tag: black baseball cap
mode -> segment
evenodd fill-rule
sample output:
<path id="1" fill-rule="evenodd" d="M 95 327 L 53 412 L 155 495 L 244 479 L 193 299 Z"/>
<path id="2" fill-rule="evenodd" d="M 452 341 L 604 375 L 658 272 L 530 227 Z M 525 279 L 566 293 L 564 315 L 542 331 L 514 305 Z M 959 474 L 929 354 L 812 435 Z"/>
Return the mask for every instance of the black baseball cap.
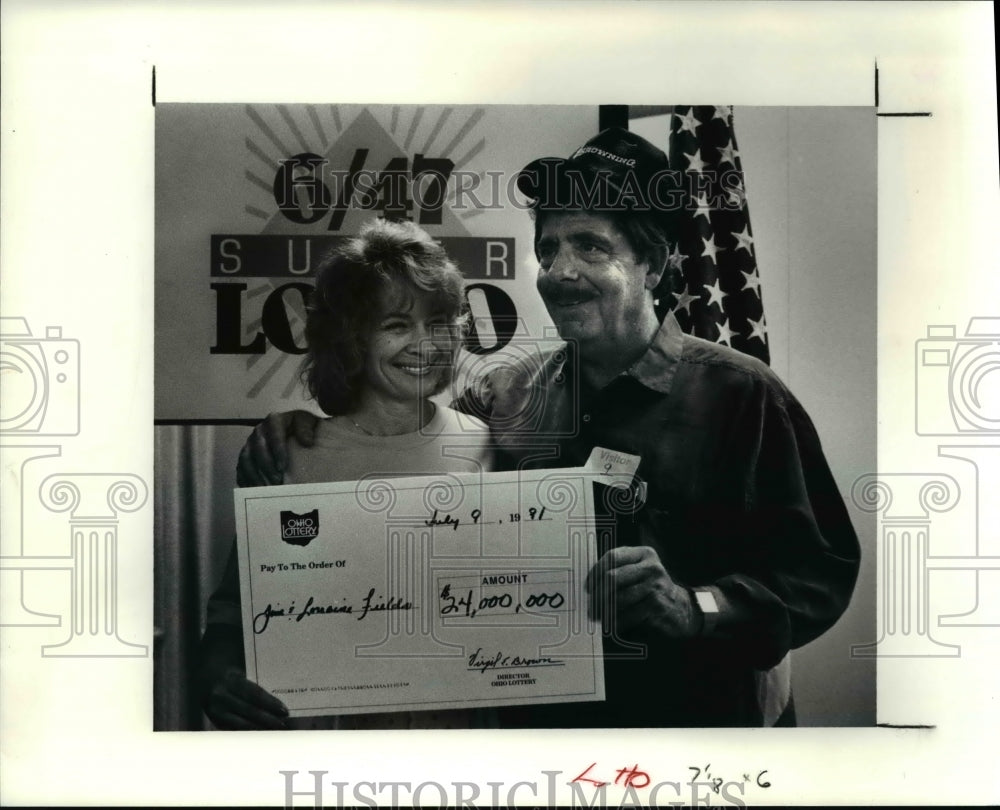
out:
<path id="1" fill-rule="evenodd" d="M 532 202 L 533 207 L 544 210 L 578 210 L 617 213 L 629 211 L 651 211 L 665 216 L 681 207 L 683 199 L 676 192 L 678 185 L 677 173 L 670 173 L 667 154 L 642 137 L 623 128 L 607 128 L 575 150 L 569 158 L 547 157 L 534 160 L 522 169 L 517 177 L 517 188 Z"/>

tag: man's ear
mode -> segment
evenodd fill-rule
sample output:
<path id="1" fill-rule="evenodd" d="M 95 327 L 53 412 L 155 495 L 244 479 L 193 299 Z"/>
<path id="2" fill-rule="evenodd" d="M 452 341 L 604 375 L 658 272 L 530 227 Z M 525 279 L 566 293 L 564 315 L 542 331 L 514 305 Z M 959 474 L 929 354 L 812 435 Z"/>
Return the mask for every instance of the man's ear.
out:
<path id="1" fill-rule="evenodd" d="M 668 255 L 666 248 L 658 247 L 651 250 L 647 256 L 647 270 L 645 278 L 645 287 L 649 290 L 654 290 L 659 284 L 666 270 Z"/>

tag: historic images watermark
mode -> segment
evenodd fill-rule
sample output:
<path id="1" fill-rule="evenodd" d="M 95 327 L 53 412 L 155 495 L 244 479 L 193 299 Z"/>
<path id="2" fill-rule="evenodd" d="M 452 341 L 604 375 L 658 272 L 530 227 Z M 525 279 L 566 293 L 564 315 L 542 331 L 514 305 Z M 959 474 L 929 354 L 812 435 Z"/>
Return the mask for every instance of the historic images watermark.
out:
<path id="1" fill-rule="evenodd" d="M 461 781 L 426 781 L 338 780 L 325 770 L 280 770 L 285 807 L 337 807 L 351 805 L 407 807 L 433 806 L 450 807 L 514 807 L 527 805 L 582 807 L 632 807 L 697 806 L 744 807 L 766 801 L 773 778 L 767 770 L 753 769 L 725 776 L 714 774 L 711 764 L 670 769 L 674 778 L 658 779 L 657 769 L 632 764 L 606 768 L 595 762 L 587 765 L 577 774 L 555 770 L 541 770 L 536 778 L 513 782 L 487 781 L 483 784 Z"/>
<path id="2" fill-rule="evenodd" d="M 3 375 L 4 409 L 0 423 L 0 450 L 3 456 L 5 477 L 10 476 L 16 485 L 3 487 L 3 544 L 0 567 L 4 597 L 2 627 L 63 627 L 63 616 L 36 610 L 34 585 L 50 587 L 59 581 L 69 598 L 68 635 L 59 643 L 42 645 L 41 652 L 44 657 L 146 657 L 149 647 L 121 639 L 118 626 L 119 526 L 121 514 L 139 512 L 147 502 L 148 488 L 142 477 L 127 473 L 70 472 L 50 474 L 35 489 L 36 470 L 41 460 L 62 456 L 62 439 L 80 435 L 81 357 L 79 341 L 63 337 L 61 326 L 46 326 L 44 337 L 34 334 L 23 317 L 0 318 L 0 369 Z M 52 553 L 53 546 L 32 530 L 39 505 L 54 513 L 68 513 L 69 553 Z M 69 572 L 56 580 L 43 579 L 52 572 Z"/>
<path id="3" fill-rule="evenodd" d="M 879 515 L 880 531 L 878 538 L 880 630 L 877 642 L 852 646 L 852 656 L 932 658 L 961 656 L 961 645 L 942 642 L 933 635 L 936 627 L 1000 627 L 1000 511 L 995 494 L 1000 487 L 1000 316 L 971 317 L 964 335 L 959 338 L 955 325 L 930 325 L 915 347 L 915 432 L 918 436 L 950 438 L 937 446 L 937 457 L 961 460 L 972 466 L 973 487 L 964 491 L 954 476 L 938 472 L 874 473 L 858 478 L 851 495 L 856 507 Z M 975 602 L 972 609 L 962 613 L 932 616 L 930 594 L 934 571 L 973 572 Z M 954 549 L 966 539 L 937 536 L 938 554 L 932 551 L 933 518 L 960 507 L 972 517 L 973 553 L 959 554 Z"/>
<path id="4" fill-rule="evenodd" d="M 330 159 L 308 151 L 280 161 L 271 184 L 275 202 L 282 215 L 299 224 L 313 224 L 330 214 L 330 231 L 338 229 L 347 210 L 376 211 L 386 215 L 412 215 L 421 225 L 440 224 L 442 207 L 446 200 L 454 211 L 527 210 L 533 207 L 517 189 L 520 174 L 496 170 L 478 172 L 455 169 L 453 160 L 415 155 L 413 161 L 391 162 L 380 170 L 365 167 L 367 149 L 355 149 L 348 169 L 330 168 Z M 743 172 L 735 169 L 720 171 L 693 164 L 689 170 L 665 169 L 643 178 L 629 168 L 613 179 L 609 172 L 588 172 L 566 167 L 562 158 L 543 158 L 525 172 L 534 184 L 547 184 L 558 191 L 546 205 L 568 210 L 617 211 L 627 208 L 637 211 L 702 210 L 740 210 L 744 201 Z"/>

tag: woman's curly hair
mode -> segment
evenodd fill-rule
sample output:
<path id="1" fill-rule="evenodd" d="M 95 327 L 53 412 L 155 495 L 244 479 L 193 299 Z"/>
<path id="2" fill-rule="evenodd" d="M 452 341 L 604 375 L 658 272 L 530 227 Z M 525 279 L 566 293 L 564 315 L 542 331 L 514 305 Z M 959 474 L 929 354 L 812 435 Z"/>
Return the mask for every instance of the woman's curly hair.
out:
<path id="1" fill-rule="evenodd" d="M 308 389 L 324 412 L 332 416 L 351 412 L 357 406 L 365 369 L 365 359 L 379 313 L 377 304 L 381 291 L 395 285 L 431 295 L 434 309 L 459 325 L 465 308 L 462 276 L 443 248 L 421 229 L 411 222 L 377 219 L 362 228 L 358 236 L 341 244 L 323 259 L 317 270 L 316 286 L 307 306 L 306 335 L 308 347 L 302 374 Z M 438 391 L 450 382 L 450 375 L 444 375 Z"/>

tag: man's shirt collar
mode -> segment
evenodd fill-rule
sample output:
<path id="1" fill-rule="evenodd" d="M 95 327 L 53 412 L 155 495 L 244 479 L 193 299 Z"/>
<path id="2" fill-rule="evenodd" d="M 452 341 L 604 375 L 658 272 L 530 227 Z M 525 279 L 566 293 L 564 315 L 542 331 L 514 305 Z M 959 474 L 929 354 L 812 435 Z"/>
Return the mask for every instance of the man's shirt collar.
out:
<path id="1" fill-rule="evenodd" d="M 669 395 L 683 349 L 684 334 L 671 311 L 664 318 L 659 329 L 647 350 L 625 373 L 652 390 Z"/>
<path id="2" fill-rule="evenodd" d="M 621 376 L 629 376 L 653 391 L 664 394 L 670 393 L 675 375 L 682 356 L 685 336 L 672 312 L 664 317 L 660 327 L 646 351 L 631 367 L 622 372 Z M 550 359 L 541 377 L 549 382 L 562 382 L 570 364 L 566 352 L 556 352 Z M 570 354 L 575 350 L 571 343 L 569 349 Z"/>

